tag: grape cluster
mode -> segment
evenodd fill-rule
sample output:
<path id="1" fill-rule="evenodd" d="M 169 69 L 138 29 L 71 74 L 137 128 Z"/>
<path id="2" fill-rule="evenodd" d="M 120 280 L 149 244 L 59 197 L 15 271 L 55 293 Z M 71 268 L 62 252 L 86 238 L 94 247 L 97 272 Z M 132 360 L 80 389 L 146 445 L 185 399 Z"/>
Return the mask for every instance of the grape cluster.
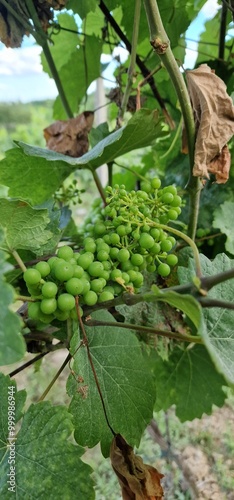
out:
<path id="1" fill-rule="evenodd" d="M 80 315 L 84 314 L 81 306 L 92 306 L 98 303 L 110 300 L 124 292 L 137 293 L 143 283 L 144 278 L 142 273 L 145 269 L 149 272 L 157 271 L 162 277 L 168 276 L 172 267 L 177 264 L 177 257 L 171 252 L 175 244 L 175 238 L 169 235 L 160 225 L 176 220 L 180 212 L 181 199 L 177 194 L 177 189 L 173 185 L 160 189 L 160 181 L 157 177 L 149 181 L 141 182 L 141 190 L 127 192 L 124 185 L 107 188 L 107 206 L 102 209 L 99 202 L 96 202 L 96 212 L 93 219 L 85 223 L 82 239 L 82 247 L 80 252 L 74 252 L 70 246 L 63 246 L 59 248 L 56 256 L 50 258 L 47 262 L 43 261 L 38 262 L 35 267 L 25 271 L 24 278 L 29 292 L 35 301 L 29 303 L 28 314 L 30 318 L 50 323 L 55 318 L 62 321 L 70 317 L 76 319 L 77 315 L 75 303 L 75 296 L 79 296 Z"/>

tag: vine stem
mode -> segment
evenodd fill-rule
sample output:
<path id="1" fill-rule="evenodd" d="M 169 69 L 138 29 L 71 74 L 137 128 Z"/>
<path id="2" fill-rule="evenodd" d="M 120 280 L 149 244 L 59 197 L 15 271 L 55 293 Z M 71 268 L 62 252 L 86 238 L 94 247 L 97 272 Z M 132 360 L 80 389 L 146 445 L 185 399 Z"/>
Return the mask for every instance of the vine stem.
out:
<path id="1" fill-rule="evenodd" d="M 38 400 L 38 402 L 43 401 L 51 389 L 58 378 L 59 376 L 62 372 L 71 359 L 72 357 L 70 353 L 69 353 L 61 366 L 50 383 L 45 390 Z"/>
<path id="2" fill-rule="evenodd" d="M 144 2 L 149 28 L 151 40 L 150 42 L 153 48 L 160 58 L 167 70 L 174 85 L 180 105 L 184 121 L 187 139 L 190 167 L 190 177 L 187 186 L 190 198 L 189 211 L 188 235 L 194 240 L 196 231 L 200 197 L 200 193 L 202 188 L 202 184 L 199 177 L 194 178 L 193 175 L 195 140 L 195 126 L 193 113 L 187 88 L 174 56 L 170 47 L 170 43 L 163 25 L 156 0 L 144 0 Z"/>
<path id="3" fill-rule="evenodd" d="M 12 255 L 15 259 L 22 271 L 25 272 L 27 269 L 24 263 L 16 250 L 12 250 L 11 253 Z"/>
<path id="4" fill-rule="evenodd" d="M 110 322 L 112 321 L 106 322 L 107 321 L 89 320 L 87 319 L 86 323 L 88 327 L 89 326 L 104 326 L 117 327 L 126 329 L 139 331 L 147 333 L 151 333 L 168 338 L 171 338 L 180 341 L 192 342 L 197 343 L 203 343 L 202 339 L 197 336 L 187 335 L 183 335 L 179 333 L 147 327 L 142 326 L 129 323 L 115 322 Z"/>
<path id="5" fill-rule="evenodd" d="M 37 42 L 42 48 L 49 67 L 53 78 L 57 87 L 58 92 L 63 106 L 68 118 L 73 118 L 73 114 L 69 104 L 55 64 L 48 45 L 47 39 L 41 25 L 33 0 L 26 0 L 26 4 L 35 27 L 36 35 L 34 31 L 33 34 Z"/>
<path id="6" fill-rule="evenodd" d="M 136 52 L 138 39 L 140 19 L 141 5 L 141 0 L 135 0 L 135 6 L 133 26 L 132 42 L 131 47 L 132 47 L 130 55 L 130 64 L 128 70 L 128 74 L 127 83 L 121 104 L 117 120 L 117 127 L 121 127 L 123 120 L 124 115 L 132 88 L 133 78 L 135 69 L 136 59 Z"/>
<path id="7" fill-rule="evenodd" d="M 41 359 L 48 354 L 57 350 L 64 348 L 64 344 L 62 342 L 51 347 L 53 348 L 49 350 L 44 352 L 37 355 L 32 359 L 20 366 L 19 367 L 8 374 L 11 378 L 12 377 L 16 375 L 39 360 Z"/>

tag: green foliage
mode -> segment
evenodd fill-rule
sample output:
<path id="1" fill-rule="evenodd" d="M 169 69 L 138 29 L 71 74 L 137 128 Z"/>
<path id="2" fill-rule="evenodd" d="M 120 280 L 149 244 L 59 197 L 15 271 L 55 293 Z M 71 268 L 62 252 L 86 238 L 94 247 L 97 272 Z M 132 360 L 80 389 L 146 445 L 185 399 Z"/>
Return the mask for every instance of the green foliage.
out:
<path id="1" fill-rule="evenodd" d="M 56 83 L 59 93 L 54 104 L 54 116 L 60 122 L 94 107 L 94 94 L 88 97 L 88 87 L 103 73 L 102 53 L 115 58 L 115 81 L 110 95 L 117 95 L 108 109 L 108 118 L 88 134 L 85 127 L 75 131 L 71 120 L 64 136 L 56 134 L 54 138 L 62 144 L 72 140 L 85 144 L 89 135 L 90 149 L 82 156 L 75 158 L 44 148 L 43 130 L 51 120 L 52 102 L 11 105 L 0 104 L 0 144 L 2 151 L 9 146 L 6 156 L 0 163 L 0 365 L 24 362 L 25 352 L 43 355 L 45 363 L 51 350 L 66 349 L 67 358 L 41 398 L 45 397 L 66 364 L 69 372 L 66 395 L 61 391 L 60 400 L 71 398 L 67 406 L 52 406 L 50 402 L 27 403 L 28 410 L 23 414 L 25 392 L 16 390 L 15 382 L 0 373 L 1 435 L 0 497 L 7 500 L 11 496 L 6 480 L 9 462 L 7 415 L 8 389 L 12 384 L 16 405 L 17 439 L 15 443 L 16 498 L 80 498 L 89 500 L 95 496 L 89 468 L 81 459 L 84 449 L 100 443 L 103 455 L 108 457 L 113 434 L 121 433 L 131 446 L 138 445 L 155 409 L 159 411 L 175 406 L 177 415 L 182 422 L 211 413 L 214 405 L 221 407 L 225 400 L 223 386 L 234 383 L 233 285 L 234 265 L 229 256 L 234 254 L 232 220 L 233 204 L 233 177 L 224 185 L 215 185 L 212 178 L 206 182 L 199 203 L 195 179 L 191 177 L 188 155 L 181 154 L 182 122 L 186 122 L 191 147 L 194 137 L 190 101 L 182 80 L 177 61 L 184 62 L 187 29 L 206 1 L 159 0 L 158 5 L 166 33 L 164 42 L 169 38 L 174 56 L 162 46 L 157 55 L 150 45 L 150 38 L 158 28 L 158 20 L 154 12 L 146 16 L 152 2 L 142 2 L 139 35 L 136 46 L 137 60 L 132 75 L 129 70 L 134 49 L 123 64 L 113 51 L 116 46 L 129 46 L 133 39 L 135 3 L 126 1 L 69 0 L 48 31 L 48 45 L 42 56 L 43 68 Z M 205 26 L 199 42 L 197 64 L 207 62 L 225 82 L 229 93 L 233 91 L 233 59 L 231 55 L 232 42 L 223 37 L 219 11 Z M 199 210 L 197 245 L 186 234 L 196 233 L 196 216 L 191 207 Z M 222 38 L 226 45 L 223 60 L 214 41 Z M 101 180 L 98 169 L 107 163 L 108 181 Z M 118 114 L 126 99 L 128 103 L 121 127 Z M 135 110 L 139 91 L 144 100 L 143 108 Z M 217 284 L 209 289 L 206 278 L 212 278 Z M 228 11 L 226 25 L 229 36 L 230 15 Z"/>
<path id="2" fill-rule="evenodd" d="M 12 491 L 8 491 L 9 485 L 6 480 L 10 465 L 14 468 L 16 485 L 14 490 L 19 499 L 30 498 L 36 494 L 38 498 L 45 495 L 49 499 L 59 496 L 63 491 L 63 498 L 69 500 L 75 491 L 79 497 L 89 500 L 94 498 L 93 484 L 90 478 L 91 468 L 82 462 L 80 458 L 84 450 L 70 441 L 70 436 L 73 430 L 71 416 L 65 407 L 59 406 L 53 408 L 49 402 L 42 402 L 35 405 L 31 405 L 23 417 L 21 427 L 17 435 L 17 439 L 14 443 L 14 452 L 9 448 L 7 426 L 1 428 L 1 452 L 2 456 L 1 465 L 2 472 L 0 482 L 0 495 L 7 500 L 12 497 Z M 8 376 L 3 379 L 3 386 L 1 383 L 1 401 L 7 402 L 2 408 L 2 421 L 7 424 L 9 407 L 7 403 L 9 395 L 8 387 L 13 385 Z M 20 413 L 25 399 L 25 391 L 16 392 L 14 388 L 15 406 L 17 408 L 16 421 L 21 417 Z"/>
<path id="3" fill-rule="evenodd" d="M 132 446 L 139 444 L 142 432 L 151 418 L 155 399 L 155 390 L 153 377 L 142 355 L 140 346 L 133 332 L 117 327 L 89 327 L 87 331 L 90 352 L 97 377 L 103 396 L 109 422 L 115 432 L 122 433 Z M 87 350 L 82 347 L 78 350 L 80 343 L 80 336 L 75 334 L 72 341 L 71 348 L 74 360 L 73 367 L 74 374 L 70 375 L 67 387 L 69 395 L 73 397 L 69 408 L 74 417 L 75 433 L 76 441 L 82 445 L 94 446 L 97 442 L 101 441 L 104 454 L 108 455 L 112 436 L 106 422 L 100 398 L 97 389 L 94 377 L 87 354 Z M 92 319 L 113 320 L 112 316 L 106 311 L 101 311 L 92 315 Z"/>
<path id="4" fill-rule="evenodd" d="M 225 384 L 224 378 L 216 372 L 215 368 L 204 346 L 199 345 L 193 346 L 189 346 L 184 348 L 175 347 L 168 360 L 164 361 L 160 358 L 156 358 L 154 368 L 157 379 L 156 388 L 156 410 L 162 409 L 166 410 L 175 403 L 176 407 L 176 413 L 182 422 L 188 420 L 192 420 L 196 417 L 201 419 L 202 413 L 211 414 L 213 403 L 217 406 L 223 406 L 226 397 L 221 387 Z"/>

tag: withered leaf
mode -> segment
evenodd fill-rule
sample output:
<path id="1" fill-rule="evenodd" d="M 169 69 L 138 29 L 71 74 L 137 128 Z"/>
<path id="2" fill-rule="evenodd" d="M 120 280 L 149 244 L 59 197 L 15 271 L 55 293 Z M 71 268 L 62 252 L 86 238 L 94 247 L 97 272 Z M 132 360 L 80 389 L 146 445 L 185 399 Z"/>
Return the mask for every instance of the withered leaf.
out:
<path id="1" fill-rule="evenodd" d="M 209 172 L 215 174 L 217 183 L 224 183 L 228 180 L 230 165 L 230 157 L 226 143 L 231 139 L 234 133 L 234 107 L 232 103 L 232 99 L 228 96 L 224 82 L 216 75 L 207 64 L 202 64 L 197 69 L 186 72 L 188 88 L 194 112 L 196 131 L 195 156 L 194 163 L 193 175 L 209 178 Z"/>
<path id="2" fill-rule="evenodd" d="M 112 442 L 110 456 L 112 466 L 118 478 L 121 487 L 123 500 L 161 500 L 163 497 L 163 490 L 159 480 L 164 476 L 153 467 L 144 463 L 141 457 L 134 454 L 133 448 L 129 445 L 120 434 L 115 436 Z"/>
<path id="3" fill-rule="evenodd" d="M 44 135 L 46 142 L 48 148 L 57 152 L 73 157 L 79 157 L 88 151 L 89 144 L 88 139 L 88 134 L 92 126 L 94 118 L 94 113 L 91 111 L 85 111 L 76 117 L 65 121 L 60 120 L 55 122 L 48 127 L 44 129 Z"/>

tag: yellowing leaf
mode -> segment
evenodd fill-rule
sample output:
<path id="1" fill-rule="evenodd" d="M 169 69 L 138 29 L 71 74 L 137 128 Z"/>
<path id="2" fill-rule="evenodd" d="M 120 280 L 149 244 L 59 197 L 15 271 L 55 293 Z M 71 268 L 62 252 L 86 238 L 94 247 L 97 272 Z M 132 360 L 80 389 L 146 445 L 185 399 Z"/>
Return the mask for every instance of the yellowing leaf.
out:
<path id="1" fill-rule="evenodd" d="M 121 487 L 123 500 L 159 500 L 163 498 L 163 490 L 159 480 L 164 476 L 153 467 L 144 463 L 141 457 L 134 454 L 133 448 L 129 445 L 120 434 L 115 436 L 112 442 L 110 455 L 112 466 L 118 478 Z"/>
<path id="2" fill-rule="evenodd" d="M 205 64 L 201 64 L 197 69 L 187 72 L 187 80 L 188 88 L 194 112 L 197 135 L 196 134 L 195 153 L 193 175 L 209 178 L 209 172 L 215 174 L 217 183 L 224 183 L 228 180 L 230 165 L 230 155 L 226 143 L 232 138 L 234 131 L 234 109 L 231 98 L 227 95 L 225 83 Z"/>

